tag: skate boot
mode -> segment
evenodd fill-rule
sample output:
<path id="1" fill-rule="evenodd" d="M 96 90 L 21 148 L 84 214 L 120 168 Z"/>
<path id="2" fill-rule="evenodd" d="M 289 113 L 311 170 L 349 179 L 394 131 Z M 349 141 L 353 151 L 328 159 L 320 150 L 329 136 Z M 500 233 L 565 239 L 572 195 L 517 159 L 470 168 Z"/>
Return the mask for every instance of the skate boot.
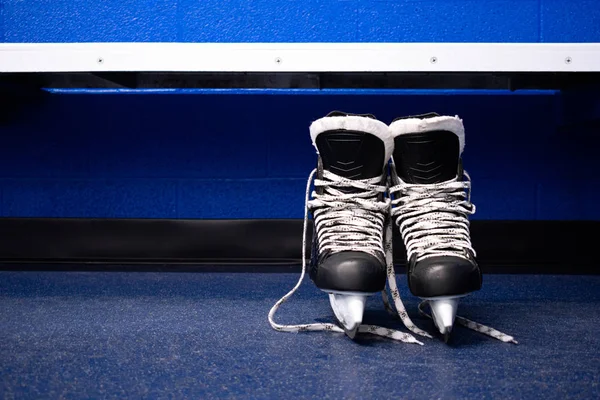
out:
<path id="1" fill-rule="evenodd" d="M 399 227 L 407 252 L 407 264 L 408 284 L 412 293 L 429 303 L 434 324 L 447 342 L 453 327 L 460 298 L 481 288 L 482 278 L 471 243 L 468 217 L 476 211 L 470 200 L 471 183 L 468 175 L 462 168 L 461 157 L 464 147 L 465 139 L 463 123 L 458 117 L 441 116 L 433 114 L 397 119 L 390 125 L 395 147 L 391 169 L 392 187 L 390 191 L 392 198 L 392 216 Z"/>
<path id="2" fill-rule="evenodd" d="M 312 198 L 307 204 L 314 220 L 313 251 L 309 274 L 316 286 L 329 294 L 330 304 L 338 321 L 348 336 L 353 339 L 361 323 L 367 297 L 383 290 L 386 282 L 386 268 L 383 244 L 384 225 L 389 212 L 390 200 L 385 195 L 387 189 L 385 168 L 391 155 L 393 144 L 387 126 L 370 115 L 352 115 L 339 112 L 334 112 L 310 125 L 311 138 L 319 156 Z"/>

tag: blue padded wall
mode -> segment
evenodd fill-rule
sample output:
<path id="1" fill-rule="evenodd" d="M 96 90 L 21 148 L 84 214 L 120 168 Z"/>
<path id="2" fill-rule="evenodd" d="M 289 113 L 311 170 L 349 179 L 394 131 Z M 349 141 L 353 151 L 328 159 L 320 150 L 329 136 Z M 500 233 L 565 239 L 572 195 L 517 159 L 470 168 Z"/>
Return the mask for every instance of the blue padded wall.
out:
<path id="1" fill-rule="evenodd" d="M 0 0 L 0 41 L 9 42 L 292 42 L 600 42 L 600 6 L 596 0 L 201 0 Z"/>
<path id="2" fill-rule="evenodd" d="M 3 98 L 5 106 L 0 113 L 0 216 L 17 217 L 259 218 L 302 218 L 306 178 L 317 160 L 307 132 L 310 122 L 335 108 L 351 112 L 371 112 L 387 123 L 397 116 L 433 111 L 463 117 L 466 128 L 465 166 L 473 178 L 473 200 L 479 209 L 474 219 L 600 219 L 600 211 L 596 200 L 600 194 L 600 177 L 597 173 L 597 155 L 600 150 L 600 134 L 593 130 L 560 128 L 565 114 L 561 95 L 551 91 L 496 92 L 486 91 L 265 90 L 115 91 L 58 90 L 35 98 Z"/>
<path id="3" fill-rule="evenodd" d="M 3 1 L 0 1 L 0 40 L 1 42 L 5 41 L 5 36 L 4 29 L 5 31 L 4 25 L 4 21 L 5 5 Z"/>

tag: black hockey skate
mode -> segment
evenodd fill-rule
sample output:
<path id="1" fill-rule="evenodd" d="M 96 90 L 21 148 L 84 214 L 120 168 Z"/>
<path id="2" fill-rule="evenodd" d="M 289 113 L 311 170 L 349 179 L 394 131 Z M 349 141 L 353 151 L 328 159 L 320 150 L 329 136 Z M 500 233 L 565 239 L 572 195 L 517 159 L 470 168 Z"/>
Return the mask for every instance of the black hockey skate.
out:
<path id="1" fill-rule="evenodd" d="M 362 322 L 366 298 L 384 289 L 386 281 L 386 267 L 383 243 L 384 225 L 389 211 L 390 201 L 385 195 L 387 190 L 385 168 L 391 155 L 393 144 L 387 126 L 370 115 L 352 115 L 339 112 L 334 112 L 312 123 L 310 130 L 311 138 L 319 155 L 313 194 L 308 206 L 314 218 L 314 230 L 313 251 L 309 273 L 316 286 L 329 294 L 331 306 L 336 317 L 348 336 L 353 338 Z"/>
<path id="2" fill-rule="evenodd" d="M 408 284 L 412 293 L 428 302 L 434 323 L 447 342 L 453 327 L 460 298 L 480 289 L 482 281 L 481 272 L 475 260 L 475 253 L 471 244 L 468 217 L 476 211 L 470 200 L 470 180 L 467 173 L 462 170 L 461 156 L 465 140 L 463 122 L 457 117 L 441 116 L 433 114 L 397 119 L 389 126 L 395 145 L 391 170 L 393 188 L 389 188 L 392 198 L 392 215 L 400 229 L 407 253 L 408 267 Z"/>

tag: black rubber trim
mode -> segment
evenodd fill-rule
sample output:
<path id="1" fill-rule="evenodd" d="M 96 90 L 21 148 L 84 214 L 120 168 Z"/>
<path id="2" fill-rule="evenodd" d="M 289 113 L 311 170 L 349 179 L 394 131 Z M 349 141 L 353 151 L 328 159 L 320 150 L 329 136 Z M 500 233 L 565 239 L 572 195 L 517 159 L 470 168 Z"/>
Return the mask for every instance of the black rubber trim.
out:
<path id="1" fill-rule="evenodd" d="M 550 89 L 561 90 L 575 88 L 587 88 L 600 85 L 600 73 L 592 72 L 451 72 L 444 71 L 426 72 L 251 72 L 244 73 L 235 72 L 131 72 L 69 72 L 47 73 L 0 73 L 0 85 L 16 85 L 37 88 L 112 88 L 150 89 L 163 88 L 298 88 L 317 89 L 353 88 L 393 88 L 416 89 L 424 88 L 439 89 L 506 89 L 510 90 L 529 89 Z"/>
<path id="2" fill-rule="evenodd" d="M 55 264 L 47 268 L 87 269 L 108 269 L 99 265 L 109 264 L 111 269 L 129 268 L 135 270 L 176 270 L 197 269 L 220 270 L 289 271 L 291 264 L 299 265 L 301 257 L 302 220 L 182 220 L 142 219 L 60 219 L 0 218 L 0 261 L 2 269 L 27 269 L 27 265 Z M 473 244 L 477 252 L 477 259 L 484 272 L 514 273 L 595 274 L 600 272 L 595 255 L 596 236 L 589 233 L 600 231 L 600 221 L 476 221 L 471 226 Z M 395 261 L 404 265 L 405 257 L 400 238 L 395 235 Z"/>

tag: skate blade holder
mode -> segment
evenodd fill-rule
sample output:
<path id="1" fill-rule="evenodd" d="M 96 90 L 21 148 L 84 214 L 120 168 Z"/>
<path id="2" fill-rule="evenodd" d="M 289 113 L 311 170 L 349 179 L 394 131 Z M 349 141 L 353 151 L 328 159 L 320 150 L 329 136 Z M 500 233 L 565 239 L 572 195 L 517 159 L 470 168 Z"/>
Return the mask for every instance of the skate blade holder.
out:
<path id="1" fill-rule="evenodd" d="M 331 307 L 338 322 L 342 327 L 347 336 L 354 339 L 362 322 L 367 298 L 373 294 L 367 293 L 333 292 L 328 292 Z"/>
<path id="2" fill-rule="evenodd" d="M 429 305 L 431 312 L 431 317 L 437 329 L 442 336 L 445 343 L 449 342 L 459 306 L 460 299 L 467 295 L 459 295 L 457 296 L 444 296 L 429 298 L 422 298 Z"/>

